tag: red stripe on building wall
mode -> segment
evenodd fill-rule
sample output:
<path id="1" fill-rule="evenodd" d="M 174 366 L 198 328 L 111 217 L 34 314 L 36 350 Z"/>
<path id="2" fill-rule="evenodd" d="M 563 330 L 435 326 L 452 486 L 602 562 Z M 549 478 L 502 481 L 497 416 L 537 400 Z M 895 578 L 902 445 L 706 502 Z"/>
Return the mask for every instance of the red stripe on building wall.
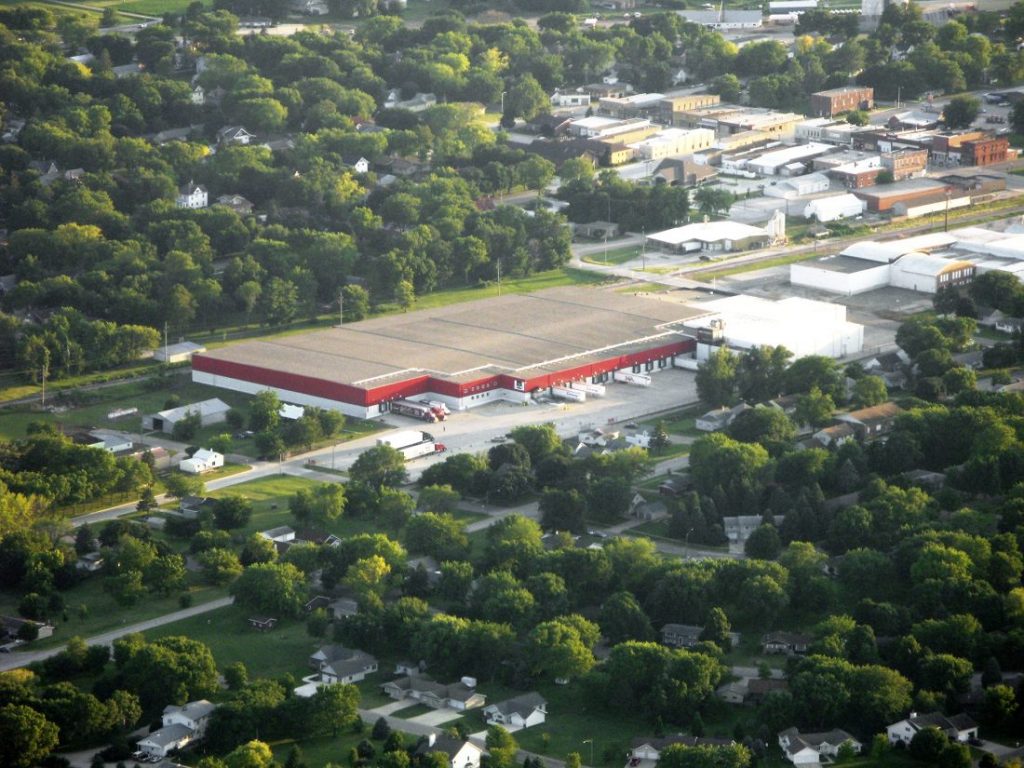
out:
<path id="1" fill-rule="evenodd" d="M 193 369 L 207 373 L 238 379 L 262 385 L 365 407 L 392 400 L 417 396 L 428 392 L 457 398 L 501 388 L 515 390 L 514 382 L 522 379 L 510 374 L 493 375 L 467 382 L 455 382 L 427 375 L 423 375 L 386 385 L 367 389 L 313 377 L 195 355 L 192 359 Z M 647 363 L 693 351 L 696 345 L 695 340 L 685 339 L 680 341 L 625 355 L 616 356 L 599 361 L 527 379 L 523 387 L 526 392 L 539 388 L 545 388 Z"/>

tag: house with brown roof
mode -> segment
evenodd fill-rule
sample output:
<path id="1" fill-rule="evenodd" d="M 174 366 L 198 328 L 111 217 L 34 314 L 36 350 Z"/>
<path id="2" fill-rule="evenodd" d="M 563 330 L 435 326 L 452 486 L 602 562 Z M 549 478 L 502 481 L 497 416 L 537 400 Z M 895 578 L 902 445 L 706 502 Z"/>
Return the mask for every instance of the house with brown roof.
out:
<path id="1" fill-rule="evenodd" d="M 785 632 L 773 632 L 765 635 L 762 639 L 762 651 L 767 654 L 785 654 L 789 655 L 806 653 L 813 640 L 811 636 L 797 633 Z"/>
<path id="2" fill-rule="evenodd" d="M 903 409 L 891 401 L 836 416 L 836 420 L 850 425 L 856 430 L 858 438 L 862 441 L 869 441 L 887 436 L 891 430 L 897 417 L 903 413 Z"/>
<path id="3" fill-rule="evenodd" d="M 412 699 L 435 709 L 447 708 L 461 711 L 484 706 L 486 702 L 486 696 L 476 690 L 476 678 L 465 677 L 456 683 L 446 685 L 438 683 L 425 676 L 416 677 L 404 677 L 385 683 L 381 686 L 382 692 L 395 700 Z"/>

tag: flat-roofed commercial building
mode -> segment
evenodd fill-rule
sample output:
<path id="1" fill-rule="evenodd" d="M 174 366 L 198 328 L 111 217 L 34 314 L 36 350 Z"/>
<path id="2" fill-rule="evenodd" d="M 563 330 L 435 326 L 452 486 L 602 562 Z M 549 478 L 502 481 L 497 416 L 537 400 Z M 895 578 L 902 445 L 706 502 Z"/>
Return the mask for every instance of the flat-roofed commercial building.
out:
<path id="1" fill-rule="evenodd" d="M 445 403 L 453 410 L 463 410 L 498 400 L 526 402 L 534 391 L 576 381 L 606 382 L 617 371 L 651 373 L 671 367 L 673 357 L 693 351 L 696 342 L 682 331 L 683 322 L 701 313 L 670 294 L 640 296 L 596 289 L 562 288 L 522 295 L 513 295 L 357 322 L 326 330 L 231 345 L 192 357 L 193 381 L 247 393 L 273 389 L 286 402 L 331 408 L 366 419 L 389 411 L 391 401 L 422 395 Z"/>
<path id="2" fill-rule="evenodd" d="M 856 110 L 871 110 L 874 104 L 873 88 L 869 87 L 848 86 L 813 93 L 810 98 L 810 105 L 811 113 L 819 117 L 832 117 L 840 113 Z"/>

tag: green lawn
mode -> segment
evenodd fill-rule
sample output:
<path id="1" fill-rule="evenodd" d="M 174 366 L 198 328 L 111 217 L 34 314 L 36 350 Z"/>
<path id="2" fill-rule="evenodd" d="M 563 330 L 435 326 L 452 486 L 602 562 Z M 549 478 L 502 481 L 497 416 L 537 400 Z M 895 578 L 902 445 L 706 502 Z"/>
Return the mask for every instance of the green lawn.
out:
<path id="1" fill-rule="evenodd" d="M 348 756 L 351 751 L 364 738 L 368 738 L 369 733 L 364 734 L 358 734 L 348 730 L 331 737 L 318 737 L 295 742 L 290 740 L 271 744 L 276 764 L 284 765 L 293 747 L 297 744 L 302 754 L 304 763 L 310 768 L 321 768 L 330 763 L 337 765 L 348 765 Z M 414 737 L 410 736 L 408 740 L 413 743 Z"/>
<path id="2" fill-rule="evenodd" d="M 187 375 L 175 374 L 164 380 L 137 381 L 91 390 L 78 390 L 47 401 L 64 409 L 57 412 L 40 411 L 28 406 L 16 406 L 0 409 L 0 438 L 15 439 L 23 437 L 29 424 L 36 420 L 60 425 L 65 428 L 107 428 L 138 434 L 141 427 L 143 415 L 164 409 L 169 397 L 176 396 L 182 405 L 216 397 L 247 414 L 250 396 L 191 382 Z M 114 409 L 138 407 L 137 415 L 108 420 L 107 415 Z M 229 430 L 224 423 L 210 429 L 216 434 Z"/>
<path id="3" fill-rule="evenodd" d="M 621 765 L 634 737 L 654 734 L 654 726 L 639 713 L 610 713 L 588 706 L 576 682 L 566 686 L 541 686 L 539 690 L 548 702 L 546 723 L 514 734 L 521 748 L 562 759 L 569 753 L 579 752 L 586 765 Z M 606 752 L 615 758 L 605 763 L 604 757 Z M 593 751 L 593 763 L 591 763 L 591 747 Z"/>
<path id="4" fill-rule="evenodd" d="M 634 245 L 616 248 L 612 248 L 605 252 L 597 253 L 587 256 L 582 259 L 584 262 L 596 264 L 608 264 L 619 265 L 637 258 L 641 257 L 641 247 Z"/>
<path id="5" fill-rule="evenodd" d="M 219 498 L 226 495 L 241 495 L 253 502 L 253 514 L 248 524 L 238 532 L 243 537 L 256 532 L 284 525 L 296 526 L 295 521 L 289 510 L 289 500 L 299 489 L 307 489 L 320 485 L 321 481 L 287 475 L 273 475 L 259 478 L 210 493 L 210 497 Z M 384 529 L 376 519 L 343 517 L 324 526 L 327 532 L 343 538 L 365 533 L 384 532 L 395 538 L 395 532 Z"/>
<path id="6" fill-rule="evenodd" d="M 274 629 L 266 632 L 259 632 L 249 626 L 248 619 L 252 612 L 246 608 L 230 606 L 147 631 L 145 635 L 150 640 L 162 637 L 184 635 L 210 646 L 219 670 L 235 662 L 243 662 L 252 677 L 278 677 L 291 673 L 298 680 L 311 673 L 307 663 L 308 657 L 325 642 L 308 635 L 304 621 L 281 619 Z"/>
<path id="7" fill-rule="evenodd" d="M 663 423 L 666 431 L 670 434 L 692 437 L 698 437 L 704 434 L 695 427 L 695 420 L 700 413 L 700 409 L 691 407 L 663 415 L 659 417 L 642 422 L 642 426 L 650 430 L 656 427 L 659 422 Z"/>
<path id="8" fill-rule="evenodd" d="M 26 646 L 26 650 L 36 650 L 62 644 L 74 636 L 88 637 L 110 631 L 127 624 L 133 624 L 179 610 L 179 591 L 167 596 L 147 595 L 133 607 L 123 607 L 103 590 L 104 575 L 96 574 L 86 579 L 66 592 L 61 593 L 66 603 L 68 620 L 57 617 L 56 630 L 51 638 L 34 642 Z M 226 589 L 200 583 L 199 575 L 190 573 L 188 577 L 188 590 L 194 606 L 225 596 Z M 4 615 L 17 615 L 19 596 L 9 592 L 2 592 L 0 596 L 0 612 Z M 79 618 L 79 607 L 83 605 L 87 607 L 87 616 Z"/>

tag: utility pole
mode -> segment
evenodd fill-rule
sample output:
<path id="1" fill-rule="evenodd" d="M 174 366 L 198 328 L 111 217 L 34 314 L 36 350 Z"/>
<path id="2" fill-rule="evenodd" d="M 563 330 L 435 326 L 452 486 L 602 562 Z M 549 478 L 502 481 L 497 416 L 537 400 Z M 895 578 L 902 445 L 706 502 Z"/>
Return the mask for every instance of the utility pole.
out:
<path id="1" fill-rule="evenodd" d="M 343 289 L 339 287 L 339 294 L 338 292 L 339 302 L 339 326 L 343 325 L 344 321 L 343 312 Z"/>
<path id="2" fill-rule="evenodd" d="M 646 271 L 646 246 L 645 225 L 642 229 L 642 271 Z"/>
<path id="3" fill-rule="evenodd" d="M 168 324 L 165 319 L 164 326 L 164 345 L 165 361 L 165 365 L 169 365 L 168 337 Z"/>
<path id="4" fill-rule="evenodd" d="M 944 232 L 948 232 L 948 228 L 949 206 L 951 194 L 951 189 L 947 189 L 945 193 L 945 199 L 944 222 Z"/>
<path id="5" fill-rule="evenodd" d="M 497 295 L 500 296 L 501 294 L 501 274 L 500 265 L 501 263 L 499 258 L 496 263 L 497 275 Z"/>

